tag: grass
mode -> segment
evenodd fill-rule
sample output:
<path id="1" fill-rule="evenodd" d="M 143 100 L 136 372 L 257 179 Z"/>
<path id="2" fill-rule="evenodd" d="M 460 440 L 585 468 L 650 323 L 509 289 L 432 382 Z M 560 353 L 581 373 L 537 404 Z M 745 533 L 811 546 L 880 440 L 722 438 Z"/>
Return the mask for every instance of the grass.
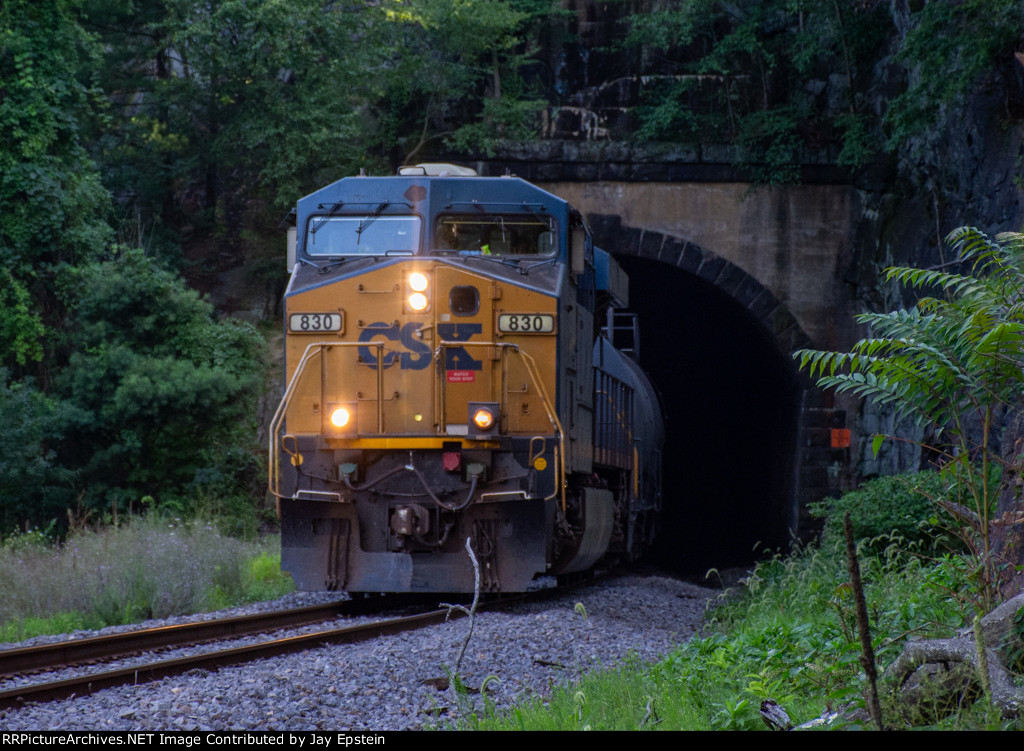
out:
<path id="1" fill-rule="evenodd" d="M 466 713 L 458 726 L 469 729 L 528 730 L 664 730 L 765 729 L 759 713 L 760 701 L 770 698 L 784 707 L 795 725 L 809 721 L 827 711 L 862 705 L 863 683 L 852 596 L 842 544 L 826 535 L 826 543 L 758 564 L 748 577 L 741 593 L 725 593 L 711 610 L 705 632 L 649 665 L 631 657 L 614 668 L 592 672 L 555 688 L 548 695 L 528 697 L 517 708 L 499 711 L 488 705 L 481 714 Z M 226 536 L 212 523 L 169 521 L 153 514 L 116 527 L 77 530 L 59 545 L 37 531 L 13 536 L 0 543 L 0 642 L 215 609 L 280 596 L 294 589 L 289 577 L 281 573 L 272 540 L 248 541 Z M 945 637 L 972 620 L 977 603 L 964 594 L 972 592 L 970 561 L 953 553 L 930 558 L 912 551 L 934 550 L 934 546 L 890 534 L 862 540 L 859 548 L 875 650 L 882 667 L 892 662 L 909 637 Z M 980 702 L 936 722 L 936 729 L 979 729 L 993 726 Z M 882 700 L 887 724 L 900 729 L 902 720 L 891 699 Z M 994 726 L 1006 729 L 1023 725 L 1018 721 Z"/>
<path id="2" fill-rule="evenodd" d="M 162 520 L 153 516 L 132 518 L 127 524 L 98 530 L 84 529 L 75 531 L 60 545 L 37 532 L 28 532 L 0 542 L 0 569 L 5 573 L 0 582 L 0 641 L 17 641 L 43 634 L 55 634 L 223 608 L 242 603 L 279 597 L 294 589 L 290 578 L 279 571 L 279 557 L 270 538 L 256 543 L 224 536 L 211 524 Z"/>
<path id="3" fill-rule="evenodd" d="M 813 720 L 825 711 L 863 704 L 863 688 L 853 604 L 843 552 L 838 543 L 761 563 L 751 574 L 741 597 L 723 597 L 711 613 L 705 635 L 682 645 L 651 666 L 628 660 L 614 669 L 586 675 L 578 681 L 558 687 L 548 697 L 532 697 L 511 711 L 490 711 L 467 719 L 462 727 L 492 730 L 624 730 L 657 729 L 661 730 L 766 729 L 759 713 L 761 701 L 770 698 L 785 707 L 794 725 Z M 861 558 L 875 649 L 881 666 L 892 662 L 909 636 L 932 637 L 949 636 L 973 616 L 969 602 L 950 596 L 950 592 L 968 591 L 963 567 L 954 555 L 932 560 L 901 552 L 905 542 L 896 538 L 887 545 L 862 545 L 863 550 L 881 550 Z M 984 726 L 984 713 L 970 707 L 935 727 L 972 729 Z M 891 702 L 883 707 L 888 725 L 899 727 L 901 721 Z"/>

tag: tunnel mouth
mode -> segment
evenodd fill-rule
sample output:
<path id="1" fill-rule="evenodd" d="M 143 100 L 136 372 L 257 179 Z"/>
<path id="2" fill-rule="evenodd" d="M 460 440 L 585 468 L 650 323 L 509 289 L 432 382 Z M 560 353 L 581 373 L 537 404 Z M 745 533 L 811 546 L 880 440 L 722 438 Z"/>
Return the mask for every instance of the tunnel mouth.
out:
<path id="1" fill-rule="evenodd" d="M 618 261 L 630 277 L 630 310 L 640 315 L 640 363 L 654 381 L 664 406 L 666 434 L 662 511 L 657 540 L 649 560 L 680 575 L 702 575 L 711 568 L 745 567 L 790 545 L 795 518 L 800 388 L 792 358 L 780 349 L 765 325 L 727 293 L 699 277 L 657 261 L 631 256 L 618 256 Z"/>

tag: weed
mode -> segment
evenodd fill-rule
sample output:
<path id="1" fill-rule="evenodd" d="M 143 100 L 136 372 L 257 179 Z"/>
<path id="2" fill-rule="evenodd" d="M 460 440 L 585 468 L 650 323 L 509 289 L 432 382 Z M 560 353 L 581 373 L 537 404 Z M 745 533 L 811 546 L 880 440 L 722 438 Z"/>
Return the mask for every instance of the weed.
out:
<path id="1" fill-rule="evenodd" d="M 812 515 L 826 518 L 823 538 L 826 543 L 842 539 L 842 520 L 845 512 L 850 511 L 855 536 L 859 540 L 869 539 L 869 547 L 880 553 L 896 538 L 906 543 L 916 543 L 931 551 L 938 549 L 947 542 L 933 499 L 941 498 L 949 493 L 948 480 L 938 471 L 925 471 L 914 474 L 875 478 L 865 483 L 858 489 L 847 493 L 839 499 L 829 498 L 810 507 Z"/>
<path id="2" fill-rule="evenodd" d="M 711 614 L 706 635 L 692 639 L 649 667 L 634 659 L 612 670 L 592 671 L 566 686 L 554 688 L 550 697 L 530 701 L 508 712 L 489 711 L 472 725 L 479 729 L 624 730 L 651 729 L 667 730 L 764 729 L 758 710 L 762 700 L 771 699 L 784 707 L 795 725 L 863 703 L 864 683 L 846 560 L 838 540 L 827 545 L 803 549 L 788 557 L 777 556 L 758 565 L 750 575 L 744 595 L 721 600 Z M 883 545 L 862 541 L 858 551 L 876 655 L 883 665 L 893 660 L 909 635 L 947 636 L 964 623 L 964 605 L 950 600 L 936 580 L 954 588 L 963 574 L 950 558 L 929 559 L 903 551 L 893 542 Z M 658 723 L 649 721 L 655 706 Z"/>
<path id="3" fill-rule="evenodd" d="M 6 539 L 0 546 L 0 567 L 6 574 L 0 581 L 0 637 L 19 640 L 41 633 L 62 633 L 79 628 L 95 628 L 223 607 L 242 602 L 282 595 L 293 588 L 289 580 L 278 571 L 278 557 L 261 544 L 224 537 L 212 525 L 161 519 L 154 515 L 100 530 L 74 529 L 61 545 L 36 530 Z"/>

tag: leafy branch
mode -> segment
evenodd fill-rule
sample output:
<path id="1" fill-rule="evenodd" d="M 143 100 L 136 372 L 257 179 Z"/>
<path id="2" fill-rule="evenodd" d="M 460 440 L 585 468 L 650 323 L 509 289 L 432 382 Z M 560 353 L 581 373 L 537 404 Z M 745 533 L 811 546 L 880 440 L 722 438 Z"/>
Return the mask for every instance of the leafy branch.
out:
<path id="1" fill-rule="evenodd" d="M 945 470 L 951 473 L 973 501 L 973 508 L 955 516 L 961 523 L 959 534 L 976 554 L 980 596 L 990 605 L 1000 574 L 990 541 L 990 513 L 999 483 L 992 469 L 1005 463 L 992 442 L 994 430 L 1007 409 L 1018 407 L 1024 384 L 1024 234 L 1010 233 L 999 234 L 994 241 L 975 228 L 961 227 L 946 239 L 956 251 L 960 272 L 894 266 L 886 271 L 886 279 L 920 291 L 934 291 L 941 296 L 923 297 L 913 309 L 861 314 L 856 320 L 868 326 L 871 336 L 855 343 L 848 353 L 804 349 L 793 354 L 820 386 L 892 406 L 898 417 L 911 417 L 920 425 L 932 425 L 936 437 L 947 435 L 948 445 L 936 447 Z M 885 437 L 876 435 L 873 445 L 876 454 Z"/>

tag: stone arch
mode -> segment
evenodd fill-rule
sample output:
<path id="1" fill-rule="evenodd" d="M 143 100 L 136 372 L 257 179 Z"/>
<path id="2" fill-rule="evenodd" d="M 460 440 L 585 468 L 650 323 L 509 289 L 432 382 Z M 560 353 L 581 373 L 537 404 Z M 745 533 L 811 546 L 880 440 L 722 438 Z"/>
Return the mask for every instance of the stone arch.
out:
<path id="1" fill-rule="evenodd" d="M 818 393 L 790 356 L 794 350 L 812 346 L 812 341 L 787 306 L 755 278 L 731 262 L 693 242 L 659 232 L 623 226 L 619 217 L 610 215 L 589 215 L 587 220 L 593 231 L 596 245 L 614 254 L 626 267 L 631 257 L 667 265 L 716 289 L 747 314 L 740 325 L 752 328 L 760 327 L 760 335 L 774 344 L 776 369 L 786 392 L 781 397 L 791 404 L 791 429 L 783 430 L 789 443 L 784 452 L 789 466 L 778 476 L 785 478 L 789 488 L 779 491 L 769 510 L 753 504 L 735 509 L 735 513 L 769 514 L 761 523 L 777 529 L 767 544 L 775 548 L 787 545 L 794 535 L 806 537 L 810 528 L 806 507 L 808 502 L 820 500 L 827 481 L 819 476 L 823 470 L 819 446 L 828 437 L 832 411 L 818 403 Z"/>
<path id="2" fill-rule="evenodd" d="M 688 240 L 657 232 L 622 226 L 619 216 L 591 215 L 587 218 L 599 246 L 617 256 L 635 256 L 665 263 L 700 278 L 718 288 L 749 311 L 754 318 L 762 322 L 782 352 L 788 355 L 795 350 L 812 346 L 812 341 L 786 306 L 767 288 L 739 267 L 718 255 Z"/>

